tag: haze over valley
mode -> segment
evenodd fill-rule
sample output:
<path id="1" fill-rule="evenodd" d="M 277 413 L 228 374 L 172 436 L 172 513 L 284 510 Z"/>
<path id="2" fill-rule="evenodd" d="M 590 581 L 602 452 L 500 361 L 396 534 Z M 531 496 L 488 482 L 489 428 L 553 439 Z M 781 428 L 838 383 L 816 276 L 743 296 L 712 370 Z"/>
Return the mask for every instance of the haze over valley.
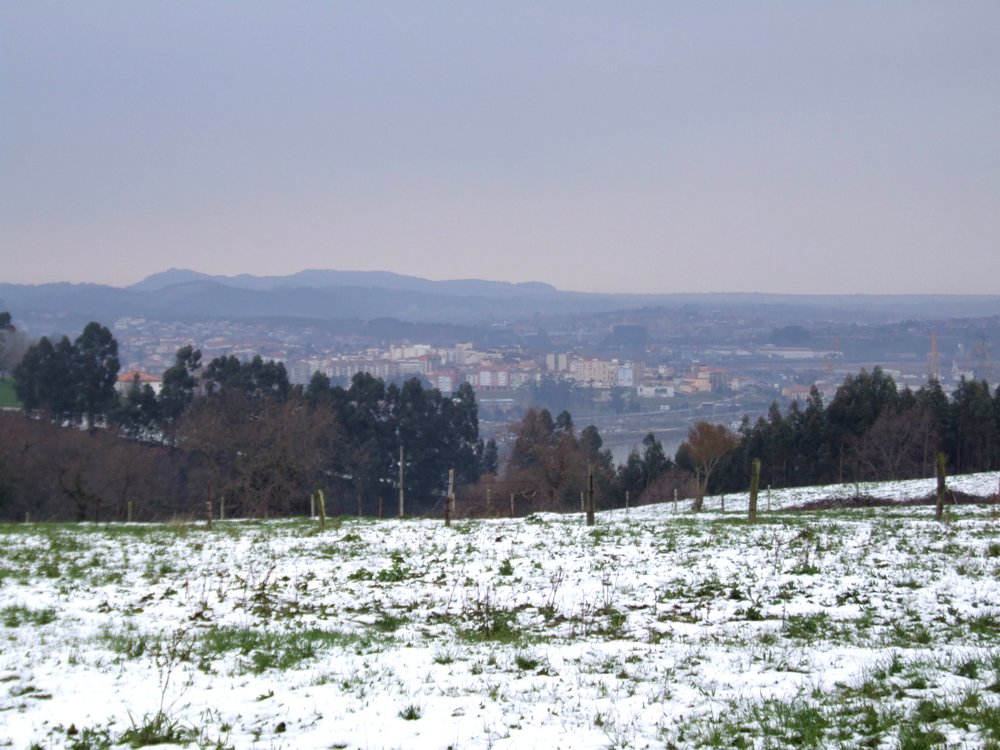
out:
<path id="1" fill-rule="evenodd" d="M 284 362 L 294 382 L 306 384 L 317 370 L 346 385 L 355 372 L 369 372 L 396 383 L 414 375 L 447 393 L 470 381 L 478 393 L 485 434 L 495 435 L 532 405 L 570 411 L 579 419 L 598 426 L 619 462 L 652 430 L 673 450 L 698 418 L 737 423 L 743 415 L 764 415 L 772 402 L 804 400 L 815 383 L 829 402 L 846 375 L 879 365 L 916 390 L 934 373 L 947 389 L 964 377 L 997 380 L 992 353 L 1000 351 L 1000 297 L 948 295 L 821 295 L 715 294 L 620 295 L 565 292 L 543 283 L 512 283 L 481 280 L 434 281 L 386 272 L 305 271 L 284 277 L 213 276 L 171 268 L 123 288 L 88 284 L 0 285 L 0 309 L 11 309 L 23 333 L 32 336 L 73 334 L 93 319 L 106 322 L 119 340 L 123 370 L 162 374 L 180 347 L 193 344 L 208 358 L 231 355 L 247 360 L 256 355 Z"/>

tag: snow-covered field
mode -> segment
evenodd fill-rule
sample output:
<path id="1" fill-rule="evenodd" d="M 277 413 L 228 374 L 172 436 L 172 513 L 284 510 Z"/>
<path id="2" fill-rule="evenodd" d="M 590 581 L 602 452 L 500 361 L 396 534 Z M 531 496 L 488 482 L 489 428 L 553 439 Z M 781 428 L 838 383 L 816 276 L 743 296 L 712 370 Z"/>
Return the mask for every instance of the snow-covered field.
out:
<path id="1" fill-rule="evenodd" d="M 18 525 L 0 528 L 0 747 L 83 749 L 170 741 L 177 746 L 213 748 L 397 748 L 946 747 L 1000 747 L 1000 518 L 991 504 L 950 506 L 940 525 L 929 506 L 793 513 L 780 508 L 859 489 L 852 486 L 761 494 L 762 521 L 752 527 L 745 522 L 746 495 L 709 499 L 700 515 L 668 504 L 599 514 L 596 527 L 586 527 L 581 516 L 536 515 L 526 519 L 489 521 L 341 520 L 321 531 L 309 520 L 199 524 Z M 862 486 L 864 495 L 901 498 L 932 493 L 934 481 Z M 997 473 L 949 479 L 950 488 L 985 497 L 997 492 Z"/>

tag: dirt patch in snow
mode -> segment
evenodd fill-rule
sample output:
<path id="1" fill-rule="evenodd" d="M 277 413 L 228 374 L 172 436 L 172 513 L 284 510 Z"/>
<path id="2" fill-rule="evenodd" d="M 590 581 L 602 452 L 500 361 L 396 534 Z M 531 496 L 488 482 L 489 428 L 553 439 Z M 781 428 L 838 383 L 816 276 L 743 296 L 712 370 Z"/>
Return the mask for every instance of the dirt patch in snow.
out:
<path id="1" fill-rule="evenodd" d="M 784 510 L 800 511 L 863 508 L 894 506 L 911 506 L 936 505 L 936 493 L 930 493 L 919 497 L 900 499 L 894 499 L 882 498 L 864 494 L 850 497 L 837 497 L 823 498 L 792 506 L 787 506 Z M 986 497 L 950 490 L 945 493 L 945 505 L 970 505 L 990 503 L 997 504 L 997 495 L 986 496 Z"/>

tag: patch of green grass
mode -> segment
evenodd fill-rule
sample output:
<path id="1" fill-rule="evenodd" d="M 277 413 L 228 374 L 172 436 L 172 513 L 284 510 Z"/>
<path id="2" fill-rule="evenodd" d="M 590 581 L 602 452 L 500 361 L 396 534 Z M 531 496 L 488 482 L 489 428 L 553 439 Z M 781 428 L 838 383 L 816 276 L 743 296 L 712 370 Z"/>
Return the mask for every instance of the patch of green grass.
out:
<path id="1" fill-rule="evenodd" d="M 764 615 L 759 607 L 755 605 L 748 605 L 747 607 L 736 610 L 735 615 L 735 620 L 743 619 L 749 621 L 761 621 L 765 619 Z"/>
<path id="2" fill-rule="evenodd" d="M 719 748 L 748 748 L 758 746 L 758 741 L 763 740 L 763 748 L 790 748 L 794 747 L 813 748 L 823 747 L 831 726 L 831 719 L 828 710 L 821 706 L 810 703 L 799 697 L 789 701 L 774 699 L 751 703 L 733 711 L 725 721 L 711 723 L 702 730 L 698 745 Z"/>
<path id="3" fill-rule="evenodd" d="M 157 653 L 163 638 L 157 634 L 140 633 L 135 627 L 114 631 L 109 629 L 102 632 L 100 638 L 111 651 L 124 657 L 128 660 L 135 660 L 149 653 Z"/>
<path id="4" fill-rule="evenodd" d="M 536 656 L 532 654 L 523 652 L 519 652 L 514 656 L 515 665 L 520 669 L 524 671 L 531 671 L 537 669 L 541 663 L 541 660 Z"/>
<path id="5" fill-rule="evenodd" d="M 599 635 L 603 635 L 613 637 L 620 637 L 624 635 L 628 617 L 627 613 L 620 610 L 610 605 L 609 605 L 598 610 L 597 614 L 603 618 L 592 632 Z"/>
<path id="6" fill-rule="evenodd" d="M 150 558 L 143 572 L 143 577 L 150 582 L 157 582 L 163 577 L 173 574 L 177 572 L 176 568 L 172 561 L 162 559 Z"/>
<path id="7" fill-rule="evenodd" d="M 9 579 L 12 580 L 17 580 L 25 584 L 30 579 L 30 572 L 21 568 L 16 569 L 0 565 L 0 586 Z"/>
<path id="8" fill-rule="evenodd" d="M 16 397 L 14 380 L 6 377 L 0 380 L 0 408 L 21 408 L 22 404 Z"/>
<path id="9" fill-rule="evenodd" d="M 490 642 L 513 644 L 522 642 L 526 639 L 526 635 L 519 625 L 516 610 L 502 608 L 495 608 L 481 617 L 470 627 L 460 629 L 458 635 L 464 641 L 473 643 Z"/>
<path id="10" fill-rule="evenodd" d="M 884 672 L 878 671 L 872 673 L 866 674 L 855 689 L 858 695 L 870 700 L 879 700 L 889 697 L 893 692 L 893 686 Z"/>
<path id="11" fill-rule="evenodd" d="M 422 709 L 418 706 L 414 704 L 410 704 L 403 709 L 398 713 L 399 717 L 408 721 L 417 720 L 421 718 L 422 714 Z"/>
<path id="12" fill-rule="evenodd" d="M 40 575 L 47 578 L 59 578 L 61 574 L 60 568 L 58 562 L 55 560 L 45 560 L 39 565 L 37 570 Z"/>
<path id="13" fill-rule="evenodd" d="M 980 659 L 970 658 L 962 661 L 954 668 L 954 673 L 959 676 L 974 680 L 979 678 L 982 667 Z"/>
<path id="14" fill-rule="evenodd" d="M 398 629 L 408 622 L 407 618 L 402 616 L 386 612 L 382 612 L 376 620 L 374 624 L 375 628 L 383 632 L 392 632 Z"/>
<path id="15" fill-rule="evenodd" d="M 115 744 L 110 732 L 107 728 L 93 728 L 87 727 L 78 729 L 72 724 L 65 729 L 66 737 L 66 747 L 70 750 L 108 750 Z M 45 748 L 41 744 L 38 748 Z"/>
<path id="16" fill-rule="evenodd" d="M 90 577 L 90 585 L 97 587 L 117 584 L 121 584 L 124 580 L 124 574 L 121 570 L 111 569 L 106 569 L 95 573 Z"/>
<path id="17" fill-rule="evenodd" d="M 799 640 L 812 641 L 831 638 L 835 630 L 834 623 L 826 612 L 817 612 L 817 613 L 789 616 L 785 622 L 784 633 L 786 637 Z"/>
<path id="18" fill-rule="evenodd" d="M 454 663 L 456 659 L 456 655 L 454 651 L 450 649 L 442 649 L 435 652 L 433 658 L 434 663 L 444 665 Z"/>
<path id="19" fill-rule="evenodd" d="M 391 556 L 392 563 L 389 567 L 381 569 L 375 576 L 375 580 L 385 583 L 400 582 L 416 576 L 417 574 L 410 568 L 404 564 L 405 557 L 402 552 L 394 552 Z"/>
<path id="20" fill-rule="evenodd" d="M 34 610 L 30 608 L 18 605 L 13 605 L 0 609 L 0 619 L 5 627 L 13 628 L 23 625 L 45 625 L 55 621 L 56 617 L 56 611 L 50 608 Z"/>
<path id="21" fill-rule="evenodd" d="M 1000 746 L 1000 709 L 977 688 L 955 695 L 922 698 L 906 706 L 886 700 L 897 688 L 892 684 L 906 672 L 911 675 L 910 683 L 930 684 L 926 679 L 914 680 L 916 664 L 905 665 L 895 654 L 892 659 L 875 666 L 857 687 L 839 686 L 829 694 L 817 690 L 788 699 L 769 699 L 747 703 L 736 702 L 720 714 L 721 720 L 696 719 L 680 727 L 677 738 L 697 736 L 696 746 L 726 748 L 887 747 L 915 750 L 945 747 L 949 735 L 956 730 L 966 733 L 974 732 L 982 739 L 976 746 L 998 750 Z"/>
<path id="22" fill-rule="evenodd" d="M 838 740 L 862 747 L 879 747 L 898 725 L 901 711 L 885 704 L 865 701 L 860 703 L 847 703 L 836 718 Z"/>
<path id="23" fill-rule="evenodd" d="M 1000 636 L 1000 614 L 996 611 L 990 611 L 975 616 L 966 621 L 966 626 L 969 632 L 973 634 L 995 642 Z"/>
<path id="24" fill-rule="evenodd" d="M 133 720 L 131 727 L 122 733 L 118 744 L 127 743 L 133 748 L 137 748 L 162 744 L 187 744 L 195 739 L 195 733 L 191 728 L 183 726 L 179 720 L 170 716 L 163 711 L 159 711 L 154 714 L 145 716 L 137 723 Z"/>
<path id="25" fill-rule="evenodd" d="M 928 646 L 933 642 L 933 636 L 926 626 L 921 622 L 912 622 L 898 621 L 893 623 L 890 630 L 885 634 L 889 644 L 901 647 L 912 647 L 916 645 Z"/>
<path id="26" fill-rule="evenodd" d="M 370 642 L 358 636 L 334 631 L 311 629 L 275 632 L 235 627 L 213 627 L 204 632 L 194 646 L 194 653 L 204 662 L 235 652 L 241 657 L 240 670 L 258 674 L 270 669 L 283 670 L 296 668 L 303 662 L 313 658 L 324 648 L 362 647 Z"/>
<path id="27" fill-rule="evenodd" d="M 771 712 L 771 723 L 764 722 L 764 726 L 770 728 L 775 736 L 782 738 L 789 746 L 800 747 L 821 747 L 827 729 L 830 727 L 830 721 L 822 707 L 809 704 L 803 701 L 794 701 L 790 703 L 776 702 Z"/>
<path id="28" fill-rule="evenodd" d="M 821 572 L 821 568 L 813 563 L 804 561 L 791 568 L 790 573 L 796 575 L 816 575 Z"/>
<path id="29" fill-rule="evenodd" d="M 110 650 L 130 660 L 146 656 L 167 656 L 178 661 L 193 661 L 202 669 L 210 671 L 215 660 L 231 655 L 238 657 L 236 672 L 258 674 L 270 669 L 283 670 L 297 668 L 302 662 L 315 657 L 324 648 L 354 648 L 361 652 L 371 647 L 373 640 L 368 637 L 317 629 L 291 630 L 275 632 L 243 627 L 211 627 L 178 639 L 169 640 L 160 634 L 142 633 L 134 629 L 103 632 L 102 639 Z"/>
<path id="30" fill-rule="evenodd" d="M 926 727 L 914 722 L 907 722 L 902 725 L 899 732 L 897 747 L 901 750 L 927 750 L 944 747 L 947 737 L 939 730 L 932 727 Z"/>

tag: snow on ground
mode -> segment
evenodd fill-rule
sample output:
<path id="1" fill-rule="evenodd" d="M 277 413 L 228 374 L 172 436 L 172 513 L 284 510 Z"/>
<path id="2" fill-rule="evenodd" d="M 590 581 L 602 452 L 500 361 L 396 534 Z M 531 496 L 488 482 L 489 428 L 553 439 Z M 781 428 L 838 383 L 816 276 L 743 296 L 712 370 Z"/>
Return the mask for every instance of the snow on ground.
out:
<path id="1" fill-rule="evenodd" d="M 933 507 L 897 507 L 794 513 L 779 509 L 836 493 L 857 494 L 852 486 L 771 492 L 771 512 L 762 492 L 760 524 L 745 523 L 746 495 L 709 498 L 701 515 L 668 504 L 605 512 L 591 528 L 577 515 L 458 522 L 448 529 L 438 520 L 335 520 L 322 531 L 307 520 L 202 524 L 19 525 L 0 528 L 0 748 L 78 748 L 171 739 L 174 746 L 217 748 L 509 748 L 903 746 L 914 737 L 958 748 L 1000 743 L 1000 522 L 991 504 L 950 506 L 945 524 L 933 522 Z M 863 487 L 862 494 L 899 499 L 932 493 L 934 480 Z M 998 473 L 950 478 L 948 487 L 984 497 L 997 491 Z"/>
<path id="2" fill-rule="evenodd" d="M 822 500 L 847 500 L 859 496 L 864 496 L 887 500 L 900 501 L 930 496 L 936 492 L 937 480 L 933 477 L 924 479 L 904 480 L 889 482 L 866 482 L 770 490 L 765 486 L 761 487 L 758 494 L 758 508 L 766 510 L 769 505 L 773 509 L 788 508 Z M 995 496 L 1000 490 L 1000 472 L 988 472 L 947 478 L 948 490 L 985 498 Z M 705 498 L 705 509 L 720 509 L 724 502 L 726 510 L 747 510 L 749 501 L 749 494 L 745 492 Z M 682 505 L 689 508 L 689 500 Z"/>

